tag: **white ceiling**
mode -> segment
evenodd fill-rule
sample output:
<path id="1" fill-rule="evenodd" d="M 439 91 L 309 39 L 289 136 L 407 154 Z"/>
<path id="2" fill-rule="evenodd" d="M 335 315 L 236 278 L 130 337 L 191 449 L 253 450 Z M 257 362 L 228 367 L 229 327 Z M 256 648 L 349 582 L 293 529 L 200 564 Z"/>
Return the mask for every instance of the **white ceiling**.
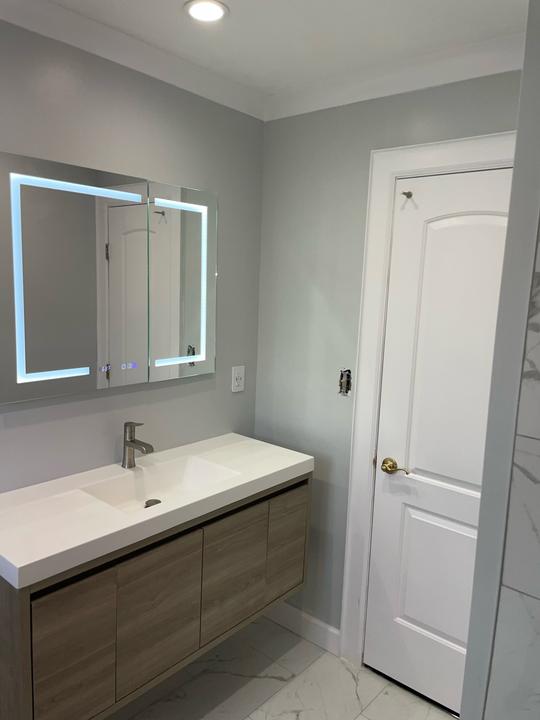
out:
<path id="1" fill-rule="evenodd" d="M 151 74 L 265 119 L 396 92 L 520 67 L 528 0 L 286 0 L 227 0 L 232 13 L 220 23 L 211 26 L 194 22 L 183 12 L 183 0 L 0 0 L 0 17 L 132 66 L 148 59 L 143 69 Z M 132 60 L 138 46 L 140 61 Z"/>

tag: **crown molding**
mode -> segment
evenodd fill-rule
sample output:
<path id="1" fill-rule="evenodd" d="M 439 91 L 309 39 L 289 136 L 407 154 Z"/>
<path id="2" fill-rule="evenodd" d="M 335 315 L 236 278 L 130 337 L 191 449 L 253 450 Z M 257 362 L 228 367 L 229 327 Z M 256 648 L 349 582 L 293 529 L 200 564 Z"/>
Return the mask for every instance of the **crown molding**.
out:
<path id="1" fill-rule="evenodd" d="M 327 78 L 322 82 L 308 86 L 280 90 L 273 94 L 247 86 L 160 49 L 139 39 L 45 0 L 0 0 L 0 19 L 76 47 L 163 81 L 215 102 L 265 121 L 292 116 L 380 97 L 392 95 L 522 68 L 524 49 L 524 34 L 515 34 L 447 52 L 428 55 L 406 63 L 363 71 L 352 77 Z"/>
<path id="2" fill-rule="evenodd" d="M 456 49 L 451 52 L 428 55 L 410 62 L 364 72 L 354 78 L 329 80 L 301 89 L 284 90 L 266 98 L 264 120 L 267 121 L 345 105 L 374 98 L 388 96 L 494 74 L 521 69 L 523 65 L 525 33 L 498 38 L 475 45 Z"/>
<path id="3" fill-rule="evenodd" d="M 158 79 L 200 96 L 257 118 L 263 119 L 265 94 L 255 88 L 249 87 L 176 56 L 120 31 L 85 17 L 73 11 L 43 0 L 0 0 L 0 19 L 99 56 Z"/>

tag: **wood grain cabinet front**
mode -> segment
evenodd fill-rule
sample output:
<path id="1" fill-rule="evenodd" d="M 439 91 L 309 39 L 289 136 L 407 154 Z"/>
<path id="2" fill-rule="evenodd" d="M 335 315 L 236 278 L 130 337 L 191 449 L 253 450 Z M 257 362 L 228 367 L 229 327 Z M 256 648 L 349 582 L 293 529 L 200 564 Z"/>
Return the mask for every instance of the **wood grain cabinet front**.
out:
<path id="1" fill-rule="evenodd" d="M 203 530 L 197 530 L 121 563 L 118 567 L 117 674 L 117 701 L 156 677 L 198 650 L 200 641 L 200 616 Z"/>
<path id="2" fill-rule="evenodd" d="M 201 635 L 201 644 L 205 645 L 237 625 L 264 607 L 266 592 L 266 565 L 268 522 L 268 502 L 265 501 L 205 526 L 204 533 Z"/>
<path id="3" fill-rule="evenodd" d="M 34 720 L 88 720 L 115 703 L 116 604 L 116 570 L 107 570 L 78 581 L 32 601 L 32 638 L 34 705 Z"/>
<path id="4" fill-rule="evenodd" d="M 308 519 L 309 493 L 307 484 L 276 496 L 269 501 L 268 551 L 267 558 L 267 591 L 266 600 L 268 604 L 302 583 L 304 576 L 307 525 Z"/>
<path id="5" fill-rule="evenodd" d="M 309 499 L 309 478 L 300 478 L 291 487 L 253 499 L 252 504 L 222 510 L 221 516 L 205 518 L 196 528 L 179 527 L 171 534 L 102 558 L 72 574 L 35 587 L 18 590 L 2 580 L 0 584 L 0 720 L 104 720 L 214 645 L 224 637 L 262 612 L 266 607 L 298 589 L 304 581 Z"/>

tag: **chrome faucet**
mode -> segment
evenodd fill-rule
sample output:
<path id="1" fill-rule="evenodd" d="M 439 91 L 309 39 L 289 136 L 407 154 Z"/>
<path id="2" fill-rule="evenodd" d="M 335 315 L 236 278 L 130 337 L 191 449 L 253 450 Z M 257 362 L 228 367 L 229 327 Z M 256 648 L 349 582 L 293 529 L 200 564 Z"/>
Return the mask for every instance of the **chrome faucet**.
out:
<path id="1" fill-rule="evenodd" d="M 124 422 L 124 435 L 123 452 L 122 467 L 129 469 L 136 467 L 135 458 L 135 449 L 145 455 L 150 454 L 154 452 L 154 447 L 150 444 L 135 438 L 136 427 L 140 427 L 144 424 L 131 421 Z"/>

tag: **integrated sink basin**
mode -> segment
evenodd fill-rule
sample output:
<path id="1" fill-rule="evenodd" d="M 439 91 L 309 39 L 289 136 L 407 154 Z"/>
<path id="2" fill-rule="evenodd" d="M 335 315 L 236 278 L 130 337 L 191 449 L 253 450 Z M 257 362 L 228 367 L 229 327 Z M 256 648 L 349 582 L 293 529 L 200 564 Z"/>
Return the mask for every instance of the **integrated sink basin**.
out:
<path id="1" fill-rule="evenodd" d="M 192 500 L 225 490 L 229 481 L 240 474 L 227 467 L 194 455 L 187 455 L 172 462 L 162 462 L 154 465 L 138 466 L 131 470 L 127 470 L 103 481 L 80 488 L 84 492 L 122 512 L 130 513 L 143 511 L 151 507 L 179 499 Z"/>
<path id="2" fill-rule="evenodd" d="M 137 458 L 137 467 L 129 469 L 113 464 L 0 494 L 0 577 L 15 588 L 24 588 L 158 535 L 216 514 L 221 510 L 282 487 L 284 483 L 311 473 L 314 465 L 312 457 L 253 439 L 231 433 Z"/>

